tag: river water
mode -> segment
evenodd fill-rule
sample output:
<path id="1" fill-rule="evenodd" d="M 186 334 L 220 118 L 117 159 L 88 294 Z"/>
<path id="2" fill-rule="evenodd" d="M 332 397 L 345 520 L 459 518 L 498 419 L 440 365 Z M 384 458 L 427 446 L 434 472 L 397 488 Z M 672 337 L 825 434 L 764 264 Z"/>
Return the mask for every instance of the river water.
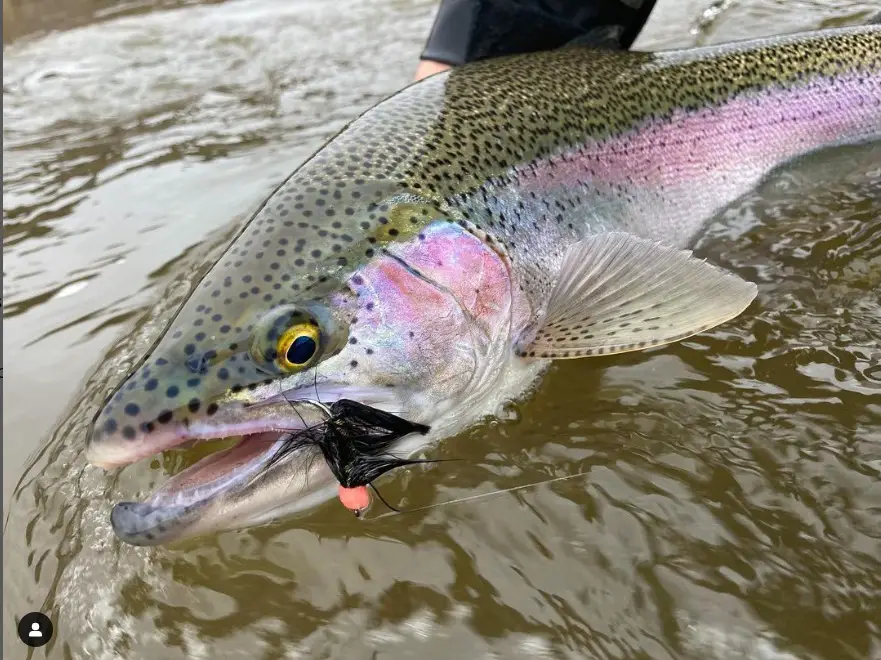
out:
<path id="1" fill-rule="evenodd" d="M 107 521 L 111 502 L 137 497 L 179 467 L 177 457 L 142 463 L 110 475 L 83 465 L 84 429 L 104 394 L 144 352 L 206 265 L 274 186 L 348 120 L 409 81 L 436 6 L 425 0 L 240 0 L 216 3 L 4 0 L 4 363 L 9 367 L 4 392 L 4 658 L 653 658 L 881 658 L 881 152 L 870 148 L 825 153 L 779 175 L 719 216 L 699 245 L 701 255 L 760 284 L 759 301 L 737 320 L 680 344 L 639 354 L 559 364 L 544 378 L 535 395 L 498 420 L 444 443 L 433 455 L 466 459 L 451 466 L 401 472 L 383 482 L 385 498 L 416 506 L 583 472 L 583 477 L 420 513 L 360 522 L 332 503 L 298 521 L 216 536 L 174 549 L 134 549 L 116 542 Z M 653 50 L 862 21 L 876 3 L 814 0 L 661 0 L 637 46 Z M 49 613 L 57 625 L 53 642 L 29 656 L 14 634 L 15 618 L 32 609 Z"/>

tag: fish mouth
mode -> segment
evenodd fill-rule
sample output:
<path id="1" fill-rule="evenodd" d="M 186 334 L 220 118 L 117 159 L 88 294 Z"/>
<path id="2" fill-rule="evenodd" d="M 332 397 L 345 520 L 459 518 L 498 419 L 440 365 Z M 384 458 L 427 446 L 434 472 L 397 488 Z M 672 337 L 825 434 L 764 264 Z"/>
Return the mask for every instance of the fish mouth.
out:
<path id="1" fill-rule="evenodd" d="M 317 445 L 303 442 L 302 438 L 328 422 L 332 418 L 331 407 L 342 400 L 342 393 L 323 393 L 320 402 L 305 398 L 293 399 L 291 394 L 248 407 L 248 418 L 220 420 L 216 423 L 195 422 L 184 428 L 170 429 L 161 438 L 152 438 L 152 452 L 142 447 L 122 453 L 96 443 L 90 446 L 87 455 L 90 461 L 113 465 L 133 463 L 142 457 L 155 456 L 167 450 L 189 449 L 196 444 L 211 452 L 169 479 L 143 501 L 121 501 L 113 507 L 110 518 L 112 529 L 119 539 L 130 545 L 154 546 L 209 532 L 248 527 L 319 504 L 339 481 Z M 385 393 L 361 392 L 365 408 L 379 411 L 399 408 Z M 227 434 L 232 428 L 241 431 L 236 437 Z"/>
<path id="2" fill-rule="evenodd" d="M 158 545 L 188 536 L 188 530 L 198 524 L 217 501 L 244 490 L 255 482 L 269 466 L 273 458 L 291 437 L 292 433 L 264 432 L 241 437 L 232 447 L 213 452 L 167 480 L 144 501 L 121 501 L 113 507 L 110 518 L 113 531 L 123 541 L 131 545 L 141 546 Z"/>

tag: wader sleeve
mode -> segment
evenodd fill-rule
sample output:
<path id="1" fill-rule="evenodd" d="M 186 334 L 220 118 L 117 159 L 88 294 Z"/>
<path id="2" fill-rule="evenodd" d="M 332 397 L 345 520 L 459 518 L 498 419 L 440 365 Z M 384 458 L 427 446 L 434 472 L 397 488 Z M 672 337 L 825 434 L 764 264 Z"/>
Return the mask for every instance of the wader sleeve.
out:
<path id="1" fill-rule="evenodd" d="M 625 49 L 629 48 L 647 21 L 656 0 L 441 0 L 436 18 L 421 57 L 455 66 L 479 59 L 557 48 L 572 43 Z"/>

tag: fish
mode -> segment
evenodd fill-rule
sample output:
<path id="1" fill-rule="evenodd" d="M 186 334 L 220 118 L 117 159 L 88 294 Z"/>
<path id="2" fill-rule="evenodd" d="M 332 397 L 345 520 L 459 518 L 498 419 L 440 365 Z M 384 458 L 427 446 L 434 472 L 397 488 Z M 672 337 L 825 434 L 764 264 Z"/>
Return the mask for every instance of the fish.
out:
<path id="1" fill-rule="evenodd" d="M 319 430 L 344 425 L 352 406 L 332 412 L 329 407 L 343 400 L 386 415 L 395 437 L 374 446 L 367 435 L 349 455 L 362 468 L 382 455 L 404 460 L 498 412 L 503 403 L 527 396 L 553 361 L 606 356 L 664 346 L 728 322 L 746 311 L 757 295 L 757 285 L 693 255 L 690 247 L 711 218 L 781 166 L 833 145 L 869 144 L 881 138 L 881 26 L 863 25 L 768 37 L 692 49 L 651 52 L 605 50 L 580 46 L 479 61 L 413 83 L 364 112 L 291 173 L 259 208 L 193 290 L 160 337 L 97 412 L 86 441 L 86 460 L 108 471 L 196 442 L 234 438 L 234 447 L 210 454 L 139 502 L 118 502 L 109 515 L 118 538 L 132 545 L 161 545 L 210 533 L 246 528 L 310 511 L 331 498 L 342 484 L 320 448 L 330 437 Z"/>

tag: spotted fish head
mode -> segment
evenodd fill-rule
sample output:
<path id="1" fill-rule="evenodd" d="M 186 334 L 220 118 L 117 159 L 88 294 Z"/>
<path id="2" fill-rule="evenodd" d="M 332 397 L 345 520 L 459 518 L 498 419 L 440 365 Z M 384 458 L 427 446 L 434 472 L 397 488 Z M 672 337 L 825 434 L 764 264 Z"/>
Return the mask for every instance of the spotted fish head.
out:
<path id="1" fill-rule="evenodd" d="M 439 207 L 408 192 L 370 196 L 363 204 L 335 206 L 350 219 L 346 226 L 284 219 L 297 197 L 260 212 L 198 286 L 138 369 L 112 394 L 95 419 L 86 454 L 90 462 L 110 469 L 198 440 L 239 437 L 236 447 L 210 455 L 165 485 L 146 502 L 117 504 L 112 519 L 117 534 L 130 543 L 153 544 L 207 530 L 247 526 L 309 505 L 317 490 L 334 485 L 327 464 L 306 451 L 277 462 L 269 460 L 286 435 L 327 421 L 325 406 L 341 399 L 353 400 L 437 429 L 452 428 L 462 412 L 471 420 L 474 403 L 491 395 L 506 360 L 512 359 L 511 342 L 518 314 L 510 268 L 502 249 L 465 222 L 447 216 Z M 311 206 L 321 208 L 313 194 Z"/>

